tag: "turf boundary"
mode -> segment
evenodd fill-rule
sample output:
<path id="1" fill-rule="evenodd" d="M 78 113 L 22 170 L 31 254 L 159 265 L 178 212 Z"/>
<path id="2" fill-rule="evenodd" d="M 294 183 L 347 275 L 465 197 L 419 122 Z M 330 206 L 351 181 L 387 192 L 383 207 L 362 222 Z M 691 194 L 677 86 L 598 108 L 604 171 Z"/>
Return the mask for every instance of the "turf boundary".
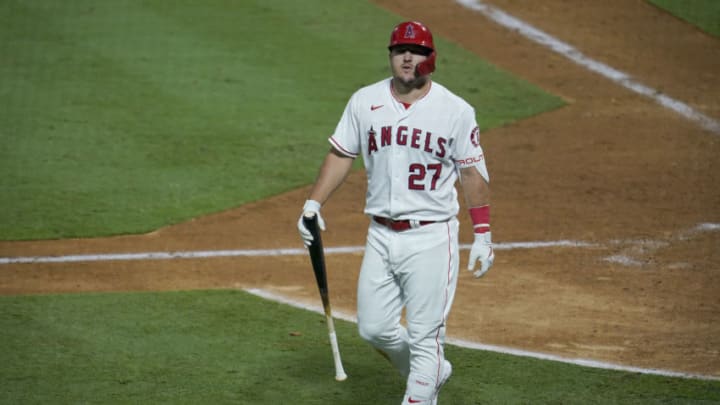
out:
<path id="1" fill-rule="evenodd" d="M 470 10 L 478 12 L 498 24 L 508 29 L 519 33 L 530 40 L 539 44 L 561 55 L 579 65 L 593 72 L 601 75 L 629 90 L 649 98 L 660 105 L 677 113 L 694 122 L 706 130 L 720 136 L 720 121 L 701 113 L 685 103 L 664 94 L 660 91 L 637 81 L 630 75 L 589 57 L 585 55 L 576 48 L 495 7 L 486 4 L 479 0 L 455 0 L 461 5 Z"/>
<path id="2" fill-rule="evenodd" d="M 227 250 L 151 252 L 117 253 L 107 253 L 47 256 L 34 256 L 0 257 L 0 265 L 54 263 L 153 260 L 199 259 L 226 257 L 261 257 L 298 256 L 307 254 L 306 248 L 286 248 L 282 249 L 249 249 Z M 509 242 L 492 244 L 495 250 L 506 250 L 548 248 L 600 248 L 610 246 L 626 246 L 619 254 L 604 258 L 606 261 L 631 266 L 637 265 L 641 263 L 633 252 L 637 246 L 642 246 L 646 253 L 655 251 L 675 241 L 687 240 L 696 237 L 702 233 L 720 231 L 720 223 L 708 223 L 699 223 L 691 228 L 677 232 L 669 238 L 662 240 L 614 240 L 603 243 L 596 243 L 568 240 L 544 241 Z M 364 252 L 364 246 L 325 247 L 325 254 L 329 255 L 338 254 L 355 254 Z M 460 244 L 460 250 L 467 250 L 471 249 L 471 244 Z"/>
<path id="3" fill-rule="evenodd" d="M 585 367 L 661 376 L 712 381 L 720 381 L 720 377 L 716 376 L 679 372 L 677 371 L 630 366 L 579 358 L 569 358 L 550 354 L 486 344 L 448 337 L 446 340 L 447 344 L 463 348 L 486 351 L 497 353 L 557 362 Z M 262 298 L 320 314 L 324 314 L 323 306 L 303 303 L 262 289 L 252 288 L 243 290 Z M 333 309 L 333 317 L 339 319 L 357 324 L 356 316 Z"/>
<path id="4" fill-rule="evenodd" d="M 227 257 L 257 257 L 280 256 L 304 256 L 308 251 L 304 248 L 285 248 L 283 249 L 251 249 L 229 250 L 187 251 L 161 252 L 115 253 L 107 253 L 76 255 L 46 256 L 4 257 L 0 257 L 0 265 L 19 264 L 62 263 L 112 261 L 157 260 L 192 259 Z M 496 243 L 492 246 L 497 250 L 529 249 L 555 247 L 593 247 L 593 244 L 577 241 L 559 240 L 555 241 Z M 324 251 L 327 255 L 336 254 L 346 254 L 361 253 L 365 250 L 363 246 L 342 246 L 340 247 L 326 247 Z M 460 250 L 469 250 L 471 245 L 464 244 L 460 246 Z"/>

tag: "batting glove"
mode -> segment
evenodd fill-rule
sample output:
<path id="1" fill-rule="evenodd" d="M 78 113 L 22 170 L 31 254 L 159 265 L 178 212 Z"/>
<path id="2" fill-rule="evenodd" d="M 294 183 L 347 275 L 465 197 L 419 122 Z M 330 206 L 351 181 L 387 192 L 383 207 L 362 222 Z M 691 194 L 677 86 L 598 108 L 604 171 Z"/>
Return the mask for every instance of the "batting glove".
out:
<path id="1" fill-rule="evenodd" d="M 320 210 L 321 204 L 314 200 L 307 200 L 304 205 L 302 213 L 298 221 L 298 229 L 301 237 L 303 241 L 306 246 L 310 246 L 314 238 L 309 230 L 305 227 L 303 219 L 305 215 L 311 216 L 312 215 L 316 215 L 318 220 L 318 224 L 319 228 L 323 231 L 326 229 L 324 221 L 320 214 Z"/>
<path id="2" fill-rule="evenodd" d="M 474 242 L 471 248 L 468 266 L 468 271 L 474 271 L 474 277 L 478 278 L 484 275 L 492 265 L 495 257 L 492 246 L 491 237 L 491 232 L 488 232 L 482 233 L 476 233 Z M 481 265 L 479 270 L 475 271 L 475 266 L 477 261 L 480 261 Z"/>

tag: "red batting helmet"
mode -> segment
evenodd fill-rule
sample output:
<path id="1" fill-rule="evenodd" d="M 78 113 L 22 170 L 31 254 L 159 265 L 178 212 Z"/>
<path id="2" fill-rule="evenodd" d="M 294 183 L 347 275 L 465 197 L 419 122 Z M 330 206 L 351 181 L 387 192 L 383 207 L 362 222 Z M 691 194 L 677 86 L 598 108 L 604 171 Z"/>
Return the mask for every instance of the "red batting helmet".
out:
<path id="1" fill-rule="evenodd" d="M 417 74 L 422 76 L 431 73 L 435 70 L 435 66 L 436 54 L 432 34 L 428 28 L 420 22 L 409 21 L 398 24 L 392 31 L 388 48 L 391 50 L 394 46 L 407 44 L 416 45 L 429 49 L 430 54 L 426 60 L 417 65 Z"/>

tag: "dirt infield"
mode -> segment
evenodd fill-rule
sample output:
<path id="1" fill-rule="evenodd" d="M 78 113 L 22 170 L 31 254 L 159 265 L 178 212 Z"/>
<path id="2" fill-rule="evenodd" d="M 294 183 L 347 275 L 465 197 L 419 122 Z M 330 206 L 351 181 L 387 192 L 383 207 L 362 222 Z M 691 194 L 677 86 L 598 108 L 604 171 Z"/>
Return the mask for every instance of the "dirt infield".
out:
<path id="1" fill-rule="evenodd" d="M 720 135 L 705 131 L 697 124 L 580 66 L 449 0 L 373 0 L 398 15 L 423 21 L 437 34 L 458 43 L 500 67 L 564 98 L 569 104 L 564 108 L 484 133 L 482 138 L 492 176 L 493 198 L 493 238 L 498 243 L 566 240 L 587 242 L 585 247 L 508 248 L 497 252 L 495 267 L 480 281 L 463 270 L 448 330 L 450 336 L 496 345 L 643 367 L 720 376 Z M 640 0 L 548 0 L 541 2 L 494 0 L 488 2 L 581 50 L 586 55 L 607 64 L 717 120 L 720 116 L 720 41 Z M 17 264 L 0 266 L 0 294 L 256 287 L 315 304 L 318 299 L 307 256 L 287 256 L 73 263 Z M 167 251 L 301 248 L 295 223 L 308 189 L 302 189 L 149 234 L 105 239 L 0 243 L 1 257 Z M 323 210 L 329 229 L 324 235 L 326 246 L 363 246 L 368 219 L 363 216 L 364 173 L 354 173 Z M 354 313 L 356 280 L 361 254 L 328 255 L 330 289 L 334 308 Z M 461 216 L 461 243 L 469 243 L 471 235 L 464 210 Z"/>

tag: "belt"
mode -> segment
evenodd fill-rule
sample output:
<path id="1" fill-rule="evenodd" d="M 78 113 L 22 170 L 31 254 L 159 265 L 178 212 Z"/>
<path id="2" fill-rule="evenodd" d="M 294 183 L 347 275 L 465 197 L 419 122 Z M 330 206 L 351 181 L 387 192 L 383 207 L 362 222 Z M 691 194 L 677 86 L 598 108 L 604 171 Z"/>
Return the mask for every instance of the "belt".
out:
<path id="1" fill-rule="evenodd" d="M 377 216 L 373 216 L 373 219 L 378 223 L 398 232 L 404 231 L 412 228 L 416 228 L 422 226 L 434 223 L 438 221 L 428 221 L 406 220 L 394 220 L 387 218 Z"/>

